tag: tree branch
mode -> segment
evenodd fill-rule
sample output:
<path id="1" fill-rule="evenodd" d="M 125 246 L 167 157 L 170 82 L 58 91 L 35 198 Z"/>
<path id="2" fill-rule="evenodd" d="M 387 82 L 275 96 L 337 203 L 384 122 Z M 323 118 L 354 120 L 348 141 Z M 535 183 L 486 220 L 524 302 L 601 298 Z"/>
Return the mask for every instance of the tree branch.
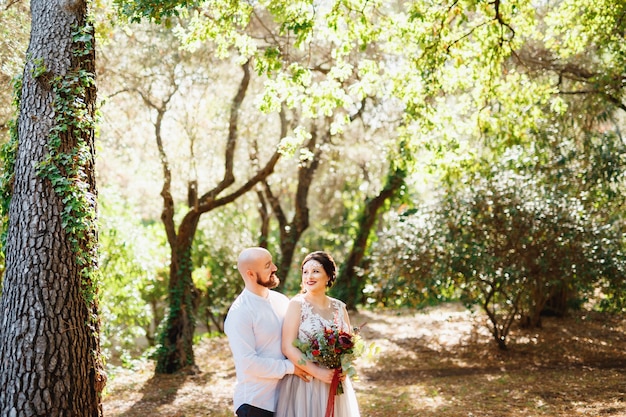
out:
<path id="1" fill-rule="evenodd" d="M 229 128 L 225 154 L 225 170 L 223 179 L 217 186 L 202 196 L 199 200 L 199 204 L 203 205 L 214 199 L 224 190 L 234 183 L 235 179 L 233 171 L 234 163 L 234 155 L 238 137 L 238 132 L 239 110 L 244 99 L 249 85 L 250 78 L 249 61 L 247 61 L 242 67 L 244 74 L 239 86 L 237 93 L 233 99 L 230 111 Z"/>
<path id="2" fill-rule="evenodd" d="M 253 188 L 258 183 L 269 176 L 272 172 L 281 155 L 277 150 L 264 167 L 238 189 L 226 196 L 221 198 L 209 200 L 198 206 L 199 213 L 203 213 L 230 203 Z"/>
<path id="3" fill-rule="evenodd" d="M 168 241 L 173 248 L 176 241 L 177 236 L 174 218 L 175 205 L 171 190 L 172 177 L 166 152 L 164 148 L 162 136 L 162 122 L 166 112 L 168 104 L 174 95 L 178 90 L 178 85 L 174 83 L 174 87 L 161 102 L 161 104 L 155 103 L 149 96 L 139 89 L 129 89 L 139 95 L 147 106 L 153 109 L 158 113 L 154 124 L 155 130 L 155 138 L 162 167 L 163 173 L 163 184 L 161 194 L 163 201 L 163 207 L 161 217 L 165 228 Z"/>
<path id="4" fill-rule="evenodd" d="M 5 7 L 5 11 L 12 7 L 12 6 L 16 4 L 21 0 L 12 0 L 7 3 Z"/>
<path id="5" fill-rule="evenodd" d="M 266 197 L 269 202 L 276 217 L 278 221 L 280 229 L 281 239 L 286 228 L 288 222 L 285 214 L 280 204 L 279 198 L 274 195 L 269 184 L 264 179 L 263 184 L 264 188 Z"/>
<path id="6" fill-rule="evenodd" d="M 207 212 L 215 208 L 228 204 L 247 192 L 260 182 L 266 179 L 273 171 L 276 164 L 282 155 L 277 149 L 264 167 L 259 169 L 254 176 L 239 188 L 228 195 L 221 198 L 205 198 L 203 197 L 199 205 L 198 210 L 199 213 Z M 287 121 L 283 110 L 281 110 L 280 115 L 281 130 L 280 135 L 281 139 L 286 136 L 287 130 Z"/>
<path id="7" fill-rule="evenodd" d="M 301 234 L 309 225 L 309 211 L 307 201 L 309 192 L 314 176 L 315 171 L 319 168 L 321 153 L 321 147 L 317 146 L 318 132 L 317 126 L 314 123 L 311 132 L 311 137 L 307 144 L 307 150 L 313 154 L 312 160 L 301 164 L 298 170 L 298 185 L 296 193 L 295 206 L 295 213 L 292 223 L 295 229 Z M 325 142 L 329 140 L 330 136 L 329 127 L 326 129 Z M 328 121 L 326 126 L 331 126 Z"/>

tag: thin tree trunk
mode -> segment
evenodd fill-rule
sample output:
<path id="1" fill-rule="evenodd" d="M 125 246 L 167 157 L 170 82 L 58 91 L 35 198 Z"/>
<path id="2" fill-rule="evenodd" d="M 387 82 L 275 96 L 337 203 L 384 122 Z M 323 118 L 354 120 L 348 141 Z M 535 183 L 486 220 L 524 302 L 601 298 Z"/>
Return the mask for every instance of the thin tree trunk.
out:
<path id="1" fill-rule="evenodd" d="M 359 217 L 359 227 L 350 252 L 346 260 L 342 265 L 339 272 L 333 292 L 336 296 L 344 301 L 348 309 L 355 310 L 357 305 L 361 301 L 363 288 L 364 284 L 362 279 L 356 272 L 356 268 L 360 266 L 365 254 L 369 239 L 370 234 L 377 219 L 378 212 L 388 199 L 392 198 L 403 185 L 406 172 L 400 169 L 391 169 L 387 177 L 387 182 L 381 191 L 376 197 L 366 200 L 363 210 Z"/>
<path id="2" fill-rule="evenodd" d="M 298 181 L 294 204 L 294 216 L 289 222 L 279 200 L 273 193 L 267 181 L 264 182 L 265 189 L 267 198 L 278 221 L 280 229 L 280 244 L 281 254 L 278 267 L 278 273 L 281 279 L 277 290 L 282 291 L 286 283 L 296 247 L 303 233 L 309 226 L 309 216 L 308 197 L 315 173 L 320 164 L 321 148 L 318 144 L 318 129 L 316 125 L 312 125 L 311 132 L 311 137 L 307 143 L 306 148 L 313 156 L 311 160 L 301 163 L 298 170 Z M 323 142 L 329 141 L 330 136 L 329 128 L 323 137 Z"/>
<path id="3" fill-rule="evenodd" d="M 267 203 L 262 191 L 258 190 L 256 193 L 259 200 L 258 212 L 261 221 L 260 234 L 259 232 L 258 245 L 260 247 L 267 248 L 269 236 L 270 219 L 271 219 L 269 212 L 268 213 Z"/>
<path id="4" fill-rule="evenodd" d="M 188 372 L 197 373 L 193 348 L 193 336 L 196 322 L 195 315 L 197 304 L 197 291 L 192 279 L 192 272 L 193 268 L 191 255 L 193 240 L 198 227 L 199 215 L 188 214 L 182 221 L 176 241 L 171 250 L 171 255 L 169 289 L 169 310 L 165 322 L 165 327 L 159 335 L 159 341 L 157 355 L 157 373 L 172 373 L 184 369 Z"/>
<path id="5" fill-rule="evenodd" d="M 95 196 L 93 130 L 93 118 L 95 106 L 95 86 L 93 79 L 95 64 L 93 29 L 86 21 L 87 3 L 83 1 L 31 1 L 32 27 L 24 74 L 18 125 L 18 147 L 14 171 L 15 177 L 9 212 L 9 222 L 6 249 L 6 272 L 0 310 L 0 415 L 13 417 L 32 416 L 102 416 L 101 394 L 105 381 L 100 354 L 98 313 L 96 301 L 97 289 L 94 274 L 96 267 Z"/>

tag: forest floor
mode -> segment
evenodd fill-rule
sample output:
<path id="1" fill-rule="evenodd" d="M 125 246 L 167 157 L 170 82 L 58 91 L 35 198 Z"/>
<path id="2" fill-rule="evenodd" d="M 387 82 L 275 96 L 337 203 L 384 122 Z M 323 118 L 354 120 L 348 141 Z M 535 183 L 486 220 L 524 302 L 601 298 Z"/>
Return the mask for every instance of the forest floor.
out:
<path id="1" fill-rule="evenodd" d="M 363 338 L 381 348 L 373 359 L 362 359 L 356 364 L 359 378 L 354 384 L 363 417 L 407 416 L 412 417 L 510 417 L 561 416 L 626 417 L 626 317 L 588 312 L 580 312 L 566 318 L 543 318 L 543 328 L 530 330 L 514 329 L 508 341 L 509 348 L 506 352 L 498 349 L 484 325 L 482 314 L 472 314 L 459 305 L 448 305 L 416 311 L 363 311 L 350 317 L 354 325 L 368 324 L 362 330 Z M 235 373 L 226 338 L 202 339 L 195 349 L 196 362 L 202 372 L 195 375 L 154 375 L 154 365 L 150 362 L 137 362 L 133 369 L 112 368 L 103 404 L 105 417 L 192 417 L 199 416 L 224 417 L 233 415 L 230 409 Z"/>

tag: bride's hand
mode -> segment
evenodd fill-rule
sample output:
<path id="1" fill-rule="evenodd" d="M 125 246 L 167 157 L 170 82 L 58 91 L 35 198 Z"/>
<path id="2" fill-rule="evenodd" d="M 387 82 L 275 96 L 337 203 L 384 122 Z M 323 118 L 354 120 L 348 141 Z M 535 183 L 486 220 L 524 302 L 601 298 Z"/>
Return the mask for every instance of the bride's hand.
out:
<path id="1" fill-rule="evenodd" d="M 307 382 L 311 381 L 310 380 L 310 375 L 305 370 L 300 368 L 297 365 L 294 370 L 294 375 L 298 377 L 304 381 Z"/>
<path id="2" fill-rule="evenodd" d="M 316 367 L 315 371 L 313 374 L 314 377 L 321 380 L 321 381 L 327 383 L 331 385 L 334 374 L 334 370 L 317 366 Z"/>

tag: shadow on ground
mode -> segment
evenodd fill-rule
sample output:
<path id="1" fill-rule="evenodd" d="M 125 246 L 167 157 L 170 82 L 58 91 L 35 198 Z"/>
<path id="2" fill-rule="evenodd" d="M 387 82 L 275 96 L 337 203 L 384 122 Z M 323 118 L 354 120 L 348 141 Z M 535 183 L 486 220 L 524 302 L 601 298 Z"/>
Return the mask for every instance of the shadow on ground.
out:
<path id="1" fill-rule="evenodd" d="M 154 375 L 141 388 L 142 397 L 136 402 L 125 412 L 119 415 L 122 417 L 132 417 L 140 415 L 149 416 L 157 415 L 160 407 L 170 404 L 175 401 L 180 388 L 185 382 L 185 377 L 181 375 Z"/>

